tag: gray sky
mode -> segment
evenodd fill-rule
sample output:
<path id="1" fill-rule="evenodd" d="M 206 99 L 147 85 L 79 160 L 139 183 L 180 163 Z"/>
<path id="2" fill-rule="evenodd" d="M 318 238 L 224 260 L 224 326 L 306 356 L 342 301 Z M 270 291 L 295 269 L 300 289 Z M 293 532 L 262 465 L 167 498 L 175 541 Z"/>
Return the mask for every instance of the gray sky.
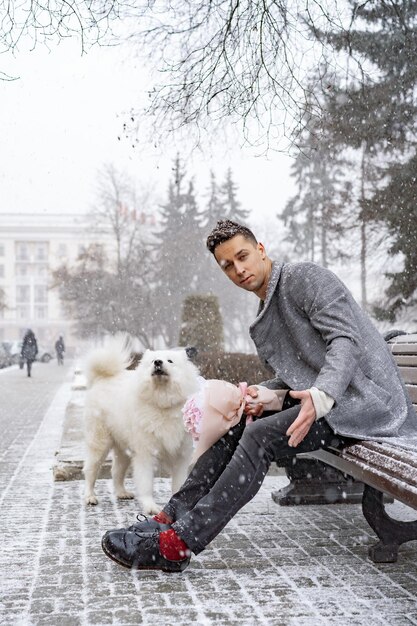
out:
<path id="1" fill-rule="evenodd" d="M 139 182 L 153 182 L 156 189 L 164 196 L 171 172 L 172 160 L 177 150 L 182 151 L 182 145 L 161 146 L 158 150 L 140 147 L 130 138 L 123 137 L 123 124 L 129 117 L 129 110 L 146 99 L 146 74 L 138 60 L 117 48 L 94 48 L 82 57 L 76 40 L 71 40 L 50 49 L 40 48 L 34 51 L 0 56 L 1 70 L 21 78 L 13 82 L 0 82 L 0 132 L 2 149 L 0 159 L 0 212 L 81 212 L 89 210 L 94 201 L 97 173 L 105 163 L 112 163 L 118 170 L 125 171 Z M 207 173 L 211 166 L 221 179 L 228 166 L 232 166 L 240 191 L 240 199 L 245 208 L 256 209 L 261 222 L 273 218 L 293 192 L 293 186 L 289 178 L 290 157 L 274 153 L 268 159 L 251 155 L 250 150 L 235 148 L 228 156 L 215 147 L 212 152 L 196 153 L 188 159 L 188 171 L 195 174 L 197 190 L 203 191 L 208 182 Z"/>

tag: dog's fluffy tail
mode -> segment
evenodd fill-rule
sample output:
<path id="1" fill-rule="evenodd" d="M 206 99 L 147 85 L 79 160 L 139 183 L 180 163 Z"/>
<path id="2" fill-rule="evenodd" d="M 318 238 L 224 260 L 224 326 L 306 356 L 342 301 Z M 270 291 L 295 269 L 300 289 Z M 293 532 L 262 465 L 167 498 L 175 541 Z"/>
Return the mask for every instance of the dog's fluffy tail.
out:
<path id="1" fill-rule="evenodd" d="M 132 354 L 134 351 L 134 340 L 128 335 L 124 334 L 120 334 L 107 339 L 103 347 L 95 349 L 87 355 L 85 366 L 85 370 L 88 386 L 91 386 L 97 378 L 107 378 L 115 376 L 127 368 L 132 362 Z"/>

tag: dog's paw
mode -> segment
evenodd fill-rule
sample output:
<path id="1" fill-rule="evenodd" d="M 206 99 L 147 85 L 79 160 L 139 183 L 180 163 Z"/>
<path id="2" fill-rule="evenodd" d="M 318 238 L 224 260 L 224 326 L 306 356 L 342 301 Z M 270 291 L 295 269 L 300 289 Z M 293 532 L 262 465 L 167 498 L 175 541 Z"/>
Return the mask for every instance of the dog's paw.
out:
<path id="1" fill-rule="evenodd" d="M 133 498 L 135 497 L 134 493 L 133 493 L 126 490 L 121 492 L 116 493 L 117 498 L 123 500 L 135 499 Z"/>
<path id="2" fill-rule="evenodd" d="M 153 515 L 158 513 L 161 511 L 161 507 L 156 504 L 153 500 L 142 500 L 142 510 L 145 515 Z"/>
<path id="3" fill-rule="evenodd" d="M 90 505 L 96 505 L 98 504 L 98 500 L 96 496 L 95 495 L 85 496 L 85 504 Z"/>

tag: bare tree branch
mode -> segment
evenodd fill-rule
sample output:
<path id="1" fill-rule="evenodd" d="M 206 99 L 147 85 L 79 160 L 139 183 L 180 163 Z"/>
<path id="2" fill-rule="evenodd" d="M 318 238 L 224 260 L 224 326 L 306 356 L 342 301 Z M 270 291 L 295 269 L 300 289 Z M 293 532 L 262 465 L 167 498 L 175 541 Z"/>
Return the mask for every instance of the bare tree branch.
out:
<path id="1" fill-rule="evenodd" d="M 302 116 L 308 100 L 311 107 L 309 84 L 306 79 L 311 69 L 319 64 L 326 44 L 314 37 L 313 27 L 323 30 L 346 18 L 338 8 L 337 0 L 312 1 L 290 0 L 162 0 L 145 7 L 142 13 L 144 27 L 130 37 L 150 59 L 156 72 L 161 78 L 149 93 L 150 103 L 146 111 L 153 121 L 153 130 L 159 129 L 162 133 L 186 128 L 188 133 L 194 132 L 197 138 L 201 132 L 221 127 L 225 122 L 241 124 L 246 142 L 264 147 L 277 146 L 284 137 L 291 141 L 302 126 Z"/>
<path id="2" fill-rule="evenodd" d="M 153 84 L 149 91 L 149 105 L 139 117 L 145 129 L 150 125 L 153 143 L 181 129 L 198 145 L 203 134 L 236 125 L 243 131 L 243 140 L 266 151 L 270 148 L 286 149 L 303 128 L 303 115 L 307 104 L 320 112 L 320 103 L 311 97 L 309 76 L 321 63 L 332 46 L 331 38 L 317 37 L 318 33 L 343 30 L 349 38 L 349 21 L 353 15 L 349 3 L 338 0 L 147 0 L 9 0 L 0 0 L 0 53 L 17 50 L 29 40 L 33 49 L 40 44 L 50 46 L 67 37 L 78 37 L 82 54 L 91 45 L 114 45 L 123 41 L 132 42 L 151 64 Z M 0 73 L 0 80 L 11 80 L 10 75 Z M 363 4 L 356 12 L 365 10 Z"/>
<path id="3" fill-rule="evenodd" d="M 84 53 L 89 46 L 106 42 L 114 35 L 112 27 L 122 19 L 128 19 L 138 14 L 138 10 L 143 11 L 143 6 L 138 7 L 137 3 L 123 0 L 0 0 L 0 54 L 17 51 L 22 45 L 29 46 L 33 49 L 40 45 L 50 45 L 58 43 L 61 39 L 74 36 L 79 39 L 81 52 Z"/>

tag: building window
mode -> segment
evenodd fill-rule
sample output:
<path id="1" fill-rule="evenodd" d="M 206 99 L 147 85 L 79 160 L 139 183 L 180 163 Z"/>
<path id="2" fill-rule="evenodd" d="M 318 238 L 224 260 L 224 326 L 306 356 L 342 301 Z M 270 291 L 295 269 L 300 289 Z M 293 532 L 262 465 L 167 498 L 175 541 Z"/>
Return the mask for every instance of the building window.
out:
<path id="1" fill-rule="evenodd" d="M 37 243 L 35 247 L 35 260 L 38 261 L 43 261 L 47 260 L 48 256 L 48 243 L 46 242 L 40 242 L 42 243 Z"/>
<path id="2" fill-rule="evenodd" d="M 29 274 L 28 267 L 26 264 L 17 264 L 16 267 L 16 274 L 19 276 L 26 276 Z"/>
<path id="3" fill-rule="evenodd" d="M 35 285 L 34 288 L 34 299 L 35 303 L 43 303 L 48 301 L 48 296 L 47 289 L 46 285 Z"/>
<path id="4" fill-rule="evenodd" d="M 30 315 L 30 307 L 27 305 L 20 305 L 16 306 L 16 315 L 17 319 L 22 320 L 24 320 L 29 319 Z"/>
<path id="5" fill-rule="evenodd" d="M 16 259 L 19 261 L 29 261 L 29 247 L 28 243 L 24 242 L 17 242 L 16 245 Z"/>
<path id="6" fill-rule="evenodd" d="M 30 302 L 30 286 L 28 285 L 17 285 L 16 288 L 16 302 L 19 303 L 25 303 Z"/>
<path id="7" fill-rule="evenodd" d="M 38 306 L 40 305 L 36 306 L 35 305 L 34 312 L 35 319 L 41 320 L 47 319 L 48 315 L 48 307 L 46 306 Z"/>
<path id="8" fill-rule="evenodd" d="M 4 276 L 4 266 L 2 265 L 0 265 L 0 278 L 3 278 Z"/>

